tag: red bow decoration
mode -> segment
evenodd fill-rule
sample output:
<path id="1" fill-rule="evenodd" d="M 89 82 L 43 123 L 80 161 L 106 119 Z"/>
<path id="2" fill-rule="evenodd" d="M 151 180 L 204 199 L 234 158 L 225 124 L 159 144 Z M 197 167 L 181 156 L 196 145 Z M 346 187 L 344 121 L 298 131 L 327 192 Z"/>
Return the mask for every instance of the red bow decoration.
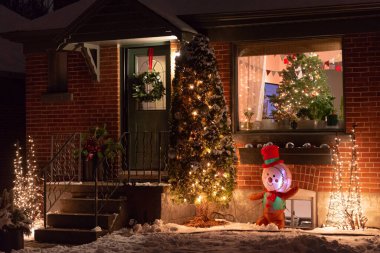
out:
<path id="1" fill-rule="evenodd" d="M 148 57 L 149 71 L 152 71 L 153 65 L 153 50 L 154 52 L 153 48 L 149 48 L 148 51 Z"/>

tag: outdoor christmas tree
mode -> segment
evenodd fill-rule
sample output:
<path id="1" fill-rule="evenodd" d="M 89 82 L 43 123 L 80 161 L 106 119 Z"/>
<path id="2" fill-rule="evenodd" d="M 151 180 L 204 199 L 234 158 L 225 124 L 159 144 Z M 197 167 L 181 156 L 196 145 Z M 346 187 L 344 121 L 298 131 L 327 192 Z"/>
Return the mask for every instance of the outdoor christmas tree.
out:
<path id="1" fill-rule="evenodd" d="M 235 185 L 236 170 L 234 165 L 235 159 L 235 152 L 231 132 L 231 124 L 228 114 L 223 92 L 223 88 L 217 68 L 214 52 L 210 47 L 208 38 L 202 35 L 196 35 L 192 41 L 181 46 L 180 55 L 176 59 L 175 77 L 173 81 L 170 142 L 171 146 L 169 153 L 169 176 L 173 192 L 178 199 L 184 202 L 200 204 L 204 202 L 212 202 L 220 204 L 226 204 L 230 201 Z"/>
<path id="2" fill-rule="evenodd" d="M 18 142 L 14 145 L 16 149 L 15 153 L 14 166 L 14 175 L 15 173 L 14 185 L 13 189 L 14 193 L 14 202 L 15 206 L 24 210 L 25 203 L 27 202 L 28 194 L 25 190 L 26 181 L 27 181 L 24 174 L 22 153 L 22 149 Z"/>
<path id="3" fill-rule="evenodd" d="M 368 219 L 363 215 L 361 205 L 361 191 L 359 181 L 359 173 L 357 152 L 356 135 L 355 129 L 357 124 L 353 124 L 351 135 L 351 141 L 352 145 L 351 149 L 351 157 L 349 175 L 350 175 L 349 180 L 349 189 L 347 203 L 345 212 L 348 225 L 353 231 L 356 228 L 360 228 L 364 229 L 366 223 Z"/>
<path id="4" fill-rule="evenodd" d="M 282 120 L 287 119 L 294 120 L 298 117 L 302 117 L 319 120 L 331 113 L 333 106 L 332 102 L 333 98 L 331 95 L 325 72 L 323 68 L 323 64 L 316 54 L 295 54 L 289 55 L 284 59 L 287 64 L 286 68 L 281 72 L 282 80 L 276 95 L 269 96 L 270 101 L 276 109 L 272 113 L 276 120 Z"/>
<path id="5" fill-rule="evenodd" d="M 41 218 L 41 207 L 43 198 L 42 193 L 42 186 L 40 177 L 37 169 L 34 148 L 34 141 L 29 135 L 28 138 L 27 167 L 26 177 L 27 183 L 26 181 L 25 190 L 28 194 L 27 205 L 27 215 L 33 222 L 40 218 Z"/>
<path id="6" fill-rule="evenodd" d="M 335 140 L 335 144 L 333 148 L 333 152 L 332 163 L 334 165 L 334 169 L 332 179 L 332 189 L 330 193 L 329 203 L 327 216 L 326 221 L 326 226 L 331 226 L 341 228 L 345 228 L 346 223 L 345 214 L 345 204 L 342 186 L 342 177 L 343 169 L 342 167 L 343 163 L 341 159 L 341 156 L 339 151 L 340 139 L 336 137 Z"/>
<path id="7" fill-rule="evenodd" d="M 29 135 L 28 138 L 27 165 L 25 172 L 23 166 L 23 159 L 21 153 L 21 148 L 19 144 L 15 144 L 16 152 L 14 162 L 15 175 L 14 186 L 14 198 L 15 206 L 26 212 L 27 216 L 33 223 L 39 219 L 41 215 L 42 195 L 42 191 L 40 179 L 38 173 L 35 159 L 34 148 L 34 143 L 32 138 Z"/>

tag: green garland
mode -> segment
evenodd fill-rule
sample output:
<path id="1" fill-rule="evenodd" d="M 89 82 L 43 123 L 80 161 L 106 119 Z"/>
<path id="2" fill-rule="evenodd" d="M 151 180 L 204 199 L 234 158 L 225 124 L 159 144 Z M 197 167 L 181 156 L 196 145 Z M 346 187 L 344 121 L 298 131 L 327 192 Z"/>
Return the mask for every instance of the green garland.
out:
<path id="1" fill-rule="evenodd" d="M 159 73 L 154 71 L 152 72 L 145 72 L 139 75 L 135 75 L 130 79 L 130 83 L 132 87 L 132 97 L 139 101 L 140 102 L 152 102 L 161 99 L 165 93 L 165 87 L 164 87 Z M 145 86 L 149 84 L 153 85 L 152 86 L 152 91 L 151 89 L 148 93 Z"/>

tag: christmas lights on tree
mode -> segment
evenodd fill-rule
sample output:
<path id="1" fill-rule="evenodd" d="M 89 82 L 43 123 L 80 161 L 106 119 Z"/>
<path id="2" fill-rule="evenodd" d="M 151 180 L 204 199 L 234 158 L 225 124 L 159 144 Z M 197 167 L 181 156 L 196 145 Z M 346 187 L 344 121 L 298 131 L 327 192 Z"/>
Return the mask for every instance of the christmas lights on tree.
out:
<path id="1" fill-rule="evenodd" d="M 333 151 L 332 158 L 332 163 L 334 166 L 332 180 L 332 189 L 330 193 L 328 211 L 326 221 L 326 226 L 331 226 L 341 228 L 346 228 L 345 217 L 345 203 L 342 186 L 342 182 L 343 164 L 339 150 L 340 139 L 336 137 L 335 140 L 335 144 L 332 151 Z"/>
<path id="2" fill-rule="evenodd" d="M 270 101 L 276 109 L 272 113 L 276 120 L 285 120 L 283 119 L 295 120 L 300 111 L 307 111 L 307 115 L 298 115 L 298 117 L 307 117 L 310 119 L 320 120 L 332 112 L 333 106 L 332 102 L 333 98 L 328 85 L 326 74 L 323 68 L 323 64 L 316 54 L 308 53 L 310 54 L 293 54 L 286 57 L 287 68 L 281 71 L 282 80 L 275 95 L 269 96 Z"/>
<path id="3" fill-rule="evenodd" d="M 171 123 L 171 134 L 170 139 L 171 147 L 169 151 L 169 177 L 174 195 L 180 200 L 184 202 L 200 204 L 204 202 L 211 202 L 221 204 L 226 204 L 230 201 L 235 185 L 236 170 L 234 164 L 236 158 L 231 131 L 231 124 L 228 114 L 223 92 L 223 88 L 216 65 L 216 60 L 213 50 L 209 46 L 209 39 L 202 35 L 196 35 L 192 41 L 182 46 L 180 54 L 176 59 L 175 77 L 173 81 Z"/>
<path id="4" fill-rule="evenodd" d="M 363 215 L 361 205 L 361 190 L 359 182 L 359 175 L 358 158 L 358 154 L 357 149 L 358 145 L 356 143 L 356 133 L 355 129 L 357 125 L 354 123 L 352 127 L 351 134 L 351 158 L 349 172 L 350 177 L 347 202 L 345 213 L 347 222 L 349 227 L 353 230 L 357 228 L 365 229 L 365 224 L 368 219 Z"/>
<path id="5" fill-rule="evenodd" d="M 26 190 L 25 192 L 26 179 L 24 173 L 23 164 L 22 149 L 18 142 L 14 145 L 16 149 L 15 154 L 15 158 L 13 163 L 14 165 L 14 173 L 15 175 L 13 193 L 14 191 L 14 203 L 16 207 L 21 208 L 25 211 L 24 206 L 27 201 L 28 197 Z"/>
<path id="6" fill-rule="evenodd" d="M 38 170 L 37 170 L 35 154 L 34 149 L 34 142 L 32 138 L 28 135 L 28 141 L 27 164 L 27 171 L 26 176 L 27 184 L 25 185 L 26 189 L 25 189 L 28 194 L 27 209 L 27 213 L 29 218 L 33 221 L 35 221 L 41 217 L 41 206 L 43 197 L 42 194 L 42 185 Z"/>
<path id="7" fill-rule="evenodd" d="M 32 220 L 33 223 L 39 219 L 41 215 L 42 195 L 42 191 L 41 184 L 37 169 L 34 150 L 34 143 L 32 138 L 28 136 L 27 166 L 25 172 L 23 166 L 23 159 L 21 153 L 21 148 L 19 144 L 15 144 L 16 152 L 14 162 L 15 175 L 14 186 L 14 200 L 15 206 L 19 208 L 25 212 L 30 220 Z"/>

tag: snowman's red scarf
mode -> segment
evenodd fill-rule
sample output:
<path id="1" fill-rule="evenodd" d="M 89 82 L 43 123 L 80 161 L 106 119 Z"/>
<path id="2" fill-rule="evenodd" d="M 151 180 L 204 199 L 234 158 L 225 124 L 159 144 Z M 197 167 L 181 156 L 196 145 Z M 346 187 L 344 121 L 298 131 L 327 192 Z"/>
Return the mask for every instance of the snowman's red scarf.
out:
<path id="1" fill-rule="evenodd" d="M 277 196 L 278 198 L 280 194 L 276 191 L 267 191 L 269 190 L 266 191 L 267 193 L 266 199 L 267 197 L 266 207 L 269 207 L 270 206 L 269 202 L 272 202 L 272 204 L 275 200 Z"/>

